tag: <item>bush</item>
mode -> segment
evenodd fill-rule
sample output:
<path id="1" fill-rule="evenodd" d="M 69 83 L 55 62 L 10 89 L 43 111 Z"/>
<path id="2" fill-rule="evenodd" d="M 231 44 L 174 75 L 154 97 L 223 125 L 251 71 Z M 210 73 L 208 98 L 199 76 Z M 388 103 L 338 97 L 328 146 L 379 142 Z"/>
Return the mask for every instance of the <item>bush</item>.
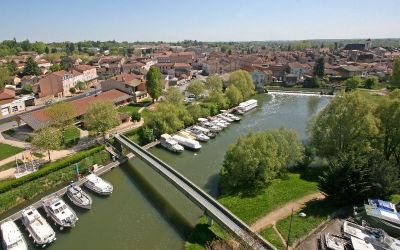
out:
<path id="1" fill-rule="evenodd" d="M 51 173 L 64 168 L 83 159 L 100 151 L 104 149 L 104 146 L 97 146 L 78 152 L 73 155 L 44 165 L 36 172 L 20 178 L 8 181 L 0 182 L 0 194 L 17 187 L 23 185 L 23 184 L 34 180 L 47 175 Z"/>
<path id="2" fill-rule="evenodd" d="M 141 114 L 139 112 L 135 111 L 136 112 L 133 112 L 131 116 L 132 120 L 133 121 L 137 121 L 137 122 L 141 120 Z"/>
<path id="3" fill-rule="evenodd" d="M 142 127 L 141 127 L 138 132 L 139 136 L 139 143 L 140 145 L 144 145 L 149 143 L 155 140 L 155 135 L 154 137 L 153 129 L 150 128 L 146 126 Z"/>
<path id="4" fill-rule="evenodd" d="M 73 87 L 69 89 L 70 93 L 75 94 L 76 93 L 76 89 Z"/>

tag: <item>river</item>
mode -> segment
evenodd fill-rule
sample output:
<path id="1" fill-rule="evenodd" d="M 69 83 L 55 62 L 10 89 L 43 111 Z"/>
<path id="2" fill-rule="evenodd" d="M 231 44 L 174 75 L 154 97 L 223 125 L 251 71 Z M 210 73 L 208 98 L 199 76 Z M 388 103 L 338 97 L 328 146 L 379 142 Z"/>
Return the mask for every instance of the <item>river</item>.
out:
<path id="1" fill-rule="evenodd" d="M 58 250 L 75 249 L 182 249 L 184 240 L 202 213 L 199 209 L 184 196 L 149 167 L 137 159 L 133 159 L 122 167 L 115 169 L 103 176 L 114 185 L 114 192 L 110 197 L 104 198 L 93 195 L 93 208 L 89 211 L 76 210 L 80 219 L 76 227 L 69 231 L 58 233 L 56 242 L 49 248 Z M 198 152 L 186 151 L 179 155 L 172 154 L 161 148 L 152 148 L 150 151 L 180 172 L 213 196 L 218 195 L 218 175 L 223 158 L 228 145 L 234 143 L 240 135 L 272 128 L 284 127 L 296 130 L 303 141 L 307 139 L 306 127 L 310 117 L 314 115 L 328 103 L 331 98 L 314 96 L 284 95 L 275 94 L 271 95 L 263 94 L 255 97 L 259 100 L 259 107 L 243 116 L 240 123 L 233 124 L 214 139 L 207 143 L 203 143 L 203 148 Z"/>

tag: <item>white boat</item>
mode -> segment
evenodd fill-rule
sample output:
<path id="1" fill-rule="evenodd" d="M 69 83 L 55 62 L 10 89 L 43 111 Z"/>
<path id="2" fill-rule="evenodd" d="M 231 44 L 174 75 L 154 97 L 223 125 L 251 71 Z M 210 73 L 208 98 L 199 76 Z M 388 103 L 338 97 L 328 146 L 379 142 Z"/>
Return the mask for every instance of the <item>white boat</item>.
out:
<path id="1" fill-rule="evenodd" d="M 205 134 L 198 130 L 196 130 L 192 128 L 189 128 L 185 130 L 188 132 L 188 133 L 196 138 L 196 140 L 203 142 L 206 142 L 210 140 L 210 137 L 206 136 Z"/>
<path id="2" fill-rule="evenodd" d="M 90 196 L 85 192 L 77 185 L 72 184 L 68 187 L 67 191 L 67 195 L 68 197 L 71 201 L 73 203 L 77 206 L 86 209 L 91 209 L 92 204 L 92 200 Z"/>
<path id="3" fill-rule="evenodd" d="M 234 121 L 234 120 L 222 114 L 219 114 L 216 116 L 223 120 L 230 123 Z"/>
<path id="4" fill-rule="evenodd" d="M 42 201 L 44 209 L 46 212 L 48 216 L 50 216 L 55 223 L 56 225 L 60 226 L 60 230 L 63 230 L 65 228 L 69 228 L 74 227 L 76 223 L 78 220 L 78 218 L 76 214 L 73 209 L 68 206 L 60 197 L 56 196 L 51 196 L 51 197 L 43 199 Z"/>
<path id="5" fill-rule="evenodd" d="M 208 119 L 204 118 L 198 118 L 198 120 L 200 123 L 207 122 L 208 122 Z"/>
<path id="6" fill-rule="evenodd" d="M 162 146 L 167 149 L 173 152 L 179 153 L 184 151 L 184 150 L 183 146 L 179 145 L 179 143 L 173 139 L 172 138 L 169 134 L 163 134 L 162 136 L 161 134 L 160 142 L 161 146 Z"/>
<path id="7" fill-rule="evenodd" d="M 226 113 L 222 114 L 233 120 L 238 122 L 239 120 L 240 122 L 241 118 L 232 114 L 228 113 Z"/>
<path id="8" fill-rule="evenodd" d="M 249 99 L 251 100 L 248 100 L 239 104 L 239 105 L 236 109 L 242 112 L 247 112 L 257 107 L 258 105 L 258 101 L 254 99 Z"/>
<path id="9" fill-rule="evenodd" d="M 177 133 L 178 135 L 188 139 L 195 140 L 197 140 L 195 139 L 197 138 L 186 131 L 182 130 Z"/>
<path id="10" fill-rule="evenodd" d="M 85 177 L 87 181 L 84 183 L 85 187 L 86 187 L 94 192 L 99 194 L 102 195 L 109 195 L 112 193 L 113 189 L 113 188 L 112 184 L 106 181 L 105 181 L 96 175 L 92 173 Z"/>
<path id="11" fill-rule="evenodd" d="M 344 250 L 348 249 L 349 244 L 350 244 L 349 240 L 343 238 L 339 236 L 328 233 L 322 238 L 321 243 L 326 249 L 335 250 Z"/>
<path id="12" fill-rule="evenodd" d="M 190 149 L 197 150 L 201 149 L 201 147 L 202 147 L 198 141 L 186 138 L 179 135 L 174 135 L 171 137 L 181 145 Z"/>
<path id="13" fill-rule="evenodd" d="M 211 132 L 210 130 L 203 127 L 197 126 L 193 126 L 191 129 L 204 134 L 210 138 L 214 138 L 216 137 L 216 133 L 215 132 Z"/>
<path id="14" fill-rule="evenodd" d="M 48 223 L 35 208 L 31 206 L 23 210 L 22 211 L 22 222 L 28 231 L 30 236 L 33 240 L 36 245 L 44 247 L 48 245 L 56 240 L 56 234 L 53 229 Z"/>
<path id="15" fill-rule="evenodd" d="M 24 250 L 28 249 L 26 241 L 21 232 L 13 220 L 9 220 L 1 224 L 2 240 L 2 245 L 4 250 Z"/>
<path id="16" fill-rule="evenodd" d="M 205 123 L 200 123 L 200 126 L 204 128 L 209 129 L 210 131 L 214 133 L 218 133 L 222 131 L 224 129 L 222 128 L 214 125 L 209 122 L 203 122 Z"/>

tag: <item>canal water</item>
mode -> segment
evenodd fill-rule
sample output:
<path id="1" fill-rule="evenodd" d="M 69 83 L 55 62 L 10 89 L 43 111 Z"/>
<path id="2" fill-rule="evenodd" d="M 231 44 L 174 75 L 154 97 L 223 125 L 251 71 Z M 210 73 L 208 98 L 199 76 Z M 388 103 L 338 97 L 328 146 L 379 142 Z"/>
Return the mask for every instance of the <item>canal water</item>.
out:
<path id="1" fill-rule="evenodd" d="M 93 200 L 93 208 L 89 211 L 76 210 L 80 219 L 76 227 L 69 231 L 57 233 L 57 241 L 49 248 L 59 250 L 78 249 L 182 249 L 184 241 L 202 212 L 175 188 L 138 159 L 133 159 L 122 167 L 115 169 L 103 176 L 114 185 L 114 192 L 110 197 L 104 198 L 92 194 Z M 203 143 L 203 148 L 198 152 L 186 151 L 179 155 L 170 153 L 161 148 L 151 148 L 151 152 L 169 164 L 213 196 L 218 196 L 218 174 L 228 145 L 234 143 L 240 135 L 272 128 L 284 127 L 296 130 L 302 140 L 306 140 L 307 136 L 306 128 L 309 119 L 330 102 L 328 97 L 290 95 L 271 95 L 263 94 L 256 97 L 259 101 L 259 107 L 243 116 L 241 122 L 233 124 L 214 139 L 207 143 Z"/>

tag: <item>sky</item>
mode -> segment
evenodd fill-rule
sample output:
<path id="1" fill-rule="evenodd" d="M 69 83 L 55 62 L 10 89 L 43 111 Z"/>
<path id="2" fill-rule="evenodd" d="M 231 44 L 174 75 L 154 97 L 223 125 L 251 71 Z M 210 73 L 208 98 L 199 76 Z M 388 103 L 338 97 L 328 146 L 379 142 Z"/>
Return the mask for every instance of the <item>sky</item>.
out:
<path id="1" fill-rule="evenodd" d="M 196 0 L 93 0 L 0 0 L 0 40 L 11 39 L 49 42 L 58 41 L 107 40 L 128 41 L 180 41 L 186 39 L 204 41 L 254 41 L 277 40 L 334 39 L 361 38 L 400 38 L 400 0 Z"/>

